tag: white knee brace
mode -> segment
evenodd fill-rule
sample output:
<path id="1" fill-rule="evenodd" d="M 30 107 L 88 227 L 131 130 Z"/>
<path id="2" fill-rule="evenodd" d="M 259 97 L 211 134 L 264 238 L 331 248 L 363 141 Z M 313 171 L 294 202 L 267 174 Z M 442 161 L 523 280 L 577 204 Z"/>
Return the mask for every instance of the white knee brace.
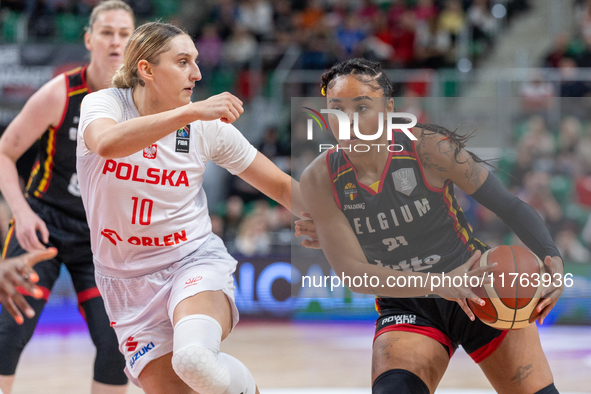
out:
<path id="1" fill-rule="evenodd" d="M 175 326 L 172 366 L 179 377 L 191 388 L 201 394 L 254 394 L 256 389 L 254 379 L 246 367 L 238 360 L 226 354 L 219 353 L 222 331 L 220 324 L 210 316 L 204 315 L 190 315 L 181 319 Z"/>

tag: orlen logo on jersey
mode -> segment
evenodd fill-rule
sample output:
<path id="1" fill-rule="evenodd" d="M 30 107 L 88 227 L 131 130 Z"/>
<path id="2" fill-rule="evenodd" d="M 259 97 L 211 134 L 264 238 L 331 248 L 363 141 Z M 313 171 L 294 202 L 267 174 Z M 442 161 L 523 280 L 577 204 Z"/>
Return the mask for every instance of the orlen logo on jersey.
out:
<path id="1" fill-rule="evenodd" d="M 117 240 L 119 241 L 123 241 L 121 237 L 118 235 L 116 231 L 108 229 L 105 229 L 101 231 L 101 235 L 102 235 L 108 239 L 113 245 L 117 245 Z"/>
<path id="2" fill-rule="evenodd" d="M 144 148 L 143 153 L 143 157 L 149 159 L 155 159 L 157 154 L 157 145 L 155 144 L 153 144 L 148 147 Z"/>
<path id="3" fill-rule="evenodd" d="M 158 247 L 167 246 L 172 246 L 187 241 L 186 229 L 181 231 L 162 236 L 151 237 L 141 236 L 143 237 L 132 236 L 127 239 L 127 242 L 132 245 L 139 246 L 154 246 Z M 113 245 L 117 246 L 117 241 L 123 242 L 122 239 L 116 231 L 108 229 L 101 230 L 101 235 L 107 238 Z"/>
<path id="4" fill-rule="evenodd" d="M 130 337 L 129 337 L 125 344 L 126 347 L 129 352 L 132 352 L 136 350 L 138 343 L 137 341 L 134 341 L 134 337 L 132 336 Z"/>

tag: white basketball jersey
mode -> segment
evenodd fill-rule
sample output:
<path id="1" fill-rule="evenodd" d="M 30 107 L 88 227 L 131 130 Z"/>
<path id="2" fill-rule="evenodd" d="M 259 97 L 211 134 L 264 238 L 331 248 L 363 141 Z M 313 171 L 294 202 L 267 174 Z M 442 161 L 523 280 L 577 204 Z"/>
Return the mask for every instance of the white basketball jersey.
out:
<path id="1" fill-rule="evenodd" d="M 205 241 L 211 232 L 211 224 L 208 213 L 206 197 L 202 185 L 206 161 L 212 160 L 235 174 L 242 172 L 250 165 L 256 155 L 257 151 L 240 133 L 237 129 L 220 121 L 196 121 L 170 134 L 148 147 L 127 157 L 115 159 L 105 159 L 88 149 L 84 141 L 84 130 L 94 120 L 101 118 L 110 118 L 120 123 L 140 116 L 132 100 L 132 89 L 115 89 L 111 88 L 87 95 L 82 103 L 78 135 L 77 168 L 81 193 L 91 233 L 91 242 L 95 263 L 114 272 L 124 271 L 127 278 L 131 272 L 146 273 L 163 268 L 180 259 L 196 249 Z"/>

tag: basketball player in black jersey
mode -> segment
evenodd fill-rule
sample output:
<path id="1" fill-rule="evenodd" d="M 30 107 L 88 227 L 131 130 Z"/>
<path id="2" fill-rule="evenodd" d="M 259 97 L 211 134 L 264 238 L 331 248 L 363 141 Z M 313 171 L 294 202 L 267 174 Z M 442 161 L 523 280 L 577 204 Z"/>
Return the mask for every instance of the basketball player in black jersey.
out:
<path id="1" fill-rule="evenodd" d="M 89 27 L 85 35 L 85 45 L 92 55 L 89 65 L 59 75 L 47 83 L 31 97 L 0 138 L 0 188 L 14 215 L 3 250 L 3 257 L 12 257 L 52 246 L 58 248 L 58 255 L 53 259 L 39 263 L 35 268 L 39 278 L 37 285 L 43 292 L 41 299 L 25 296 L 35 313 L 24 320 L 21 315 L 13 319 L 4 304 L 0 316 L 0 390 L 10 394 L 14 381 L 14 375 L 21 352 L 31 337 L 63 262 L 70 273 L 76 291 L 81 312 L 87 323 L 92 340 L 97 350 L 94 367 L 94 378 L 91 389 L 92 394 L 118 394 L 126 392 L 127 378 L 124 373 L 125 360 L 118 349 L 118 343 L 104 308 L 103 302 L 95 283 L 89 230 L 79 190 L 76 169 L 76 136 L 82 99 L 90 92 L 109 87 L 110 81 L 118 66 L 123 63 L 123 53 L 126 42 L 134 30 L 134 17 L 132 9 L 121 0 L 109 0 L 96 6 L 90 16 Z M 15 163 L 38 139 L 39 143 L 38 159 L 32 170 L 24 197 L 20 189 Z"/>
<path id="2" fill-rule="evenodd" d="M 462 139 L 455 134 L 435 125 L 418 125 L 411 130 L 417 140 L 413 141 L 401 131 L 393 133 L 393 141 L 387 141 L 385 131 L 368 152 L 356 152 L 355 145 L 368 142 L 353 137 L 316 158 L 301 176 L 302 195 L 313 221 L 297 221 L 296 235 L 310 235 L 313 239 L 302 244 L 313 247 L 318 242 L 337 275 L 360 276 L 378 276 L 383 284 L 391 276 L 403 276 L 445 272 L 449 276 L 478 276 L 488 269 L 468 271 L 472 265 L 488 247 L 475 238 L 454 196 L 454 184 L 501 217 L 530 249 L 543 260 L 551 273 L 563 273 L 562 260 L 539 215 L 529 206 L 509 193 L 496 178 L 483 167 L 479 158 L 464 149 Z M 434 392 L 446 369 L 452 354 L 460 343 L 481 368 L 497 392 L 516 394 L 546 394 L 557 393 L 549 366 L 541 347 L 535 323 L 517 331 L 499 331 L 476 319 L 466 303 L 466 297 L 482 302 L 466 287 L 436 287 L 434 293 L 441 297 L 424 298 L 431 293 L 429 288 L 411 287 L 356 288 L 352 291 L 377 294 L 376 304 L 379 314 L 374 342 L 372 368 L 373 393 L 425 394 Z M 377 63 L 361 59 L 354 59 L 335 66 L 322 76 L 322 92 L 327 98 L 327 108 L 340 110 L 354 120 L 353 113 L 358 112 L 360 133 L 374 136 L 380 112 L 394 112 L 391 84 Z M 538 306 L 541 323 L 562 292 L 562 288 L 550 287 L 543 292 L 546 297 Z M 328 115 L 332 130 L 339 130 L 335 115 Z M 390 150 L 383 147 L 394 144 Z"/>

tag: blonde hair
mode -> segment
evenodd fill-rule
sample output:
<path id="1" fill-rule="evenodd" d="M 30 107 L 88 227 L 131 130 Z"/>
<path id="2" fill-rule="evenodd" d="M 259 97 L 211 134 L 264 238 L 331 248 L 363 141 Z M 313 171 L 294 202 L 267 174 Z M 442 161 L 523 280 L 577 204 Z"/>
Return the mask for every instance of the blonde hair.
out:
<path id="1" fill-rule="evenodd" d="M 133 88 L 139 85 L 144 86 L 144 82 L 138 74 L 138 64 L 141 60 L 145 60 L 153 64 L 158 64 L 158 58 L 160 54 L 170 50 L 170 41 L 177 36 L 187 34 L 184 30 L 176 26 L 169 24 L 157 22 L 149 22 L 137 28 L 132 35 L 126 45 L 124 55 L 124 63 L 117 70 L 112 79 L 112 85 L 117 88 Z"/>
<path id="2" fill-rule="evenodd" d="M 85 29 L 85 31 L 90 32 L 100 13 L 108 11 L 117 10 L 122 10 L 128 12 L 132 18 L 133 23 L 135 24 L 135 18 L 134 13 L 131 7 L 127 4 L 121 0 L 107 0 L 101 2 L 96 6 L 93 9 L 89 18 L 88 26 Z"/>

